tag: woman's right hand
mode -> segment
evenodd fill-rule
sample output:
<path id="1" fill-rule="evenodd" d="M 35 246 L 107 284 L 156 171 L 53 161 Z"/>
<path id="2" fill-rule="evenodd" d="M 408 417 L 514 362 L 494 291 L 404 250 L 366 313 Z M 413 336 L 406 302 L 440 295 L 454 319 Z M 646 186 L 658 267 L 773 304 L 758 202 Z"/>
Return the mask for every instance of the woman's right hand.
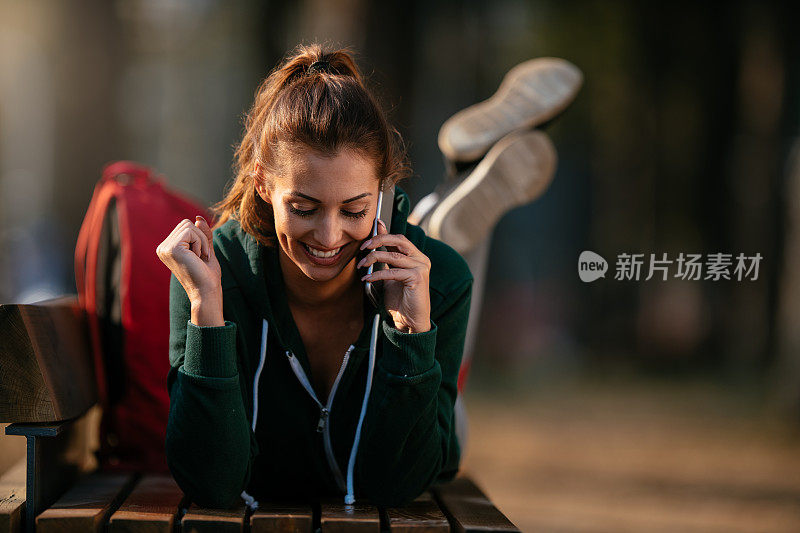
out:
<path id="1" fill-rule="evenodd" d="M 221 310 L 222 298 L 220 265 L 214 253 L 212 231 L 205 219 L 198 215 L 194 223 L 187 219 L 182 220 L 157 248 L 156 252 L 159 258 L 174 274 L 185 290 L 194 308 L 206 302 L 214 302 Z"/>

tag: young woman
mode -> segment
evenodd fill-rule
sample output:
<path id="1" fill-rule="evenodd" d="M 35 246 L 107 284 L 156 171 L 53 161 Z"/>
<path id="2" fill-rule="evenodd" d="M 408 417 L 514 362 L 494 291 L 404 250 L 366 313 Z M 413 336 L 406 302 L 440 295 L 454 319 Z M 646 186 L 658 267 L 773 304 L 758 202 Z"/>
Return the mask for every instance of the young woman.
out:
<path id="1" fill-rule="evenodd" d="M 262 82 L 247 117 L 245 134 L 236 154 L 236 179 L 214 211 L 220 216 L 213 231 L 202 217 L 180 222 L 156 251 L 172 272 L 169 392 L 171 401 L 166 443 L 167 462 L 179 486 L 200 506 L 229 507 L 241 496 L 253 507 L 256 500 L 344 496 L 347 504 L 360 497 L 382 506 L 398 506 L 412 500 L 436 481 L 451 479 L 457 472 L 461 455 L 454 426 L 454 402 L 470 302 L 472 276 L 458 253 L 405 221 L 410 209 L 408 196 L 397 188 L 389 231 L 379 223 L 377 236 L 371 238 L 380 192 L 389 189 L 408 172 L 401 143 L 346 51 L 326 52 L 316 45 L 300 48 Z M 365 295 L 365 282 L 383 281 L 382 300 L 376 307 Z M 389 265 L 365 280 L 365 269 L 378 261 Z"/>

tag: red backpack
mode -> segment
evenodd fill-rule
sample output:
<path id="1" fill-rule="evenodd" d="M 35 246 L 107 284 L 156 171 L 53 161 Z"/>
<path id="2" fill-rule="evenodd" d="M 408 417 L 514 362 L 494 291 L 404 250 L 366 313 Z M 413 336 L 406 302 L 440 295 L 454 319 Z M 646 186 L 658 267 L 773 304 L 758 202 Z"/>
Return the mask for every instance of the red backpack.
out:
<path id="1" fill-rule="evenodd" d="M 153 170 L 133 162 L 120 161 L 107 164 L 95 189 L 80 231 L 75 252 L 75 272 L 79 301 L 87 314 L 102 414 L 98 458 L 101 468 L 108 470 L 168 472 L 164 450 L 169 404 L 166 379 L 169 368 L 169 291 L 170 271 L 157 257 L 156 248 L 182 219 L 201 214 L 213 225 L 213 220 L 203 207 L 166 188 Z"/>

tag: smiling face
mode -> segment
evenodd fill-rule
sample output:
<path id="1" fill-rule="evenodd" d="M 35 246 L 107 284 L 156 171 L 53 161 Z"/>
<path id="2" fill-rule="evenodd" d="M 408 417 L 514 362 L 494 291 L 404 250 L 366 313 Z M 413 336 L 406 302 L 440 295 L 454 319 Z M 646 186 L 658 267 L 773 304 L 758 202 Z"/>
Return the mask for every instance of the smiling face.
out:
<path id="1" fill-rule="evenodd" d="M 256 187 L 259 195 L 273 207 L 275 233 L 282 252 L 292 261 L 286 263 L 314 281 L 329 281 L 341 276 L 351 276 L 354 269 L 354 259 L 363 240 L 370 236 L 377 206 L 379 183 L 374 162 L 360 153 L 350 149 L 342 149 L 331 157 L 309 149 L 301 151 L 284 164 L 280 175 L 261 180 Z"/>

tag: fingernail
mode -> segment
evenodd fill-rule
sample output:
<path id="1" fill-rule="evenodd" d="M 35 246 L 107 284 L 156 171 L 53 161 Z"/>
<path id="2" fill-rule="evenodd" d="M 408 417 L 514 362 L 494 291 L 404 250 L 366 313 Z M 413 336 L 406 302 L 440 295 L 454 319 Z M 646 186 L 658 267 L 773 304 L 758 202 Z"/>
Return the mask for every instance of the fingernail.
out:
<path id="1" fill-rule="evenodd" d="M 378 219 L 378 223 L 385 228 L 386 226 L 386 224 L 380 219 Z"/>
<path id="2" fill-rule="evenodd" d="M 361 278 L 361 281 L 365 281 L 371 278 L 371 274 L 367 274 Z"/>
<path id="3" fill-rule="evenodd" d="M 362 244 L 360 249 L 362 249 L 362 250 L 371 245 L 371 240 L 372 239 L 368 240 Z"/>

